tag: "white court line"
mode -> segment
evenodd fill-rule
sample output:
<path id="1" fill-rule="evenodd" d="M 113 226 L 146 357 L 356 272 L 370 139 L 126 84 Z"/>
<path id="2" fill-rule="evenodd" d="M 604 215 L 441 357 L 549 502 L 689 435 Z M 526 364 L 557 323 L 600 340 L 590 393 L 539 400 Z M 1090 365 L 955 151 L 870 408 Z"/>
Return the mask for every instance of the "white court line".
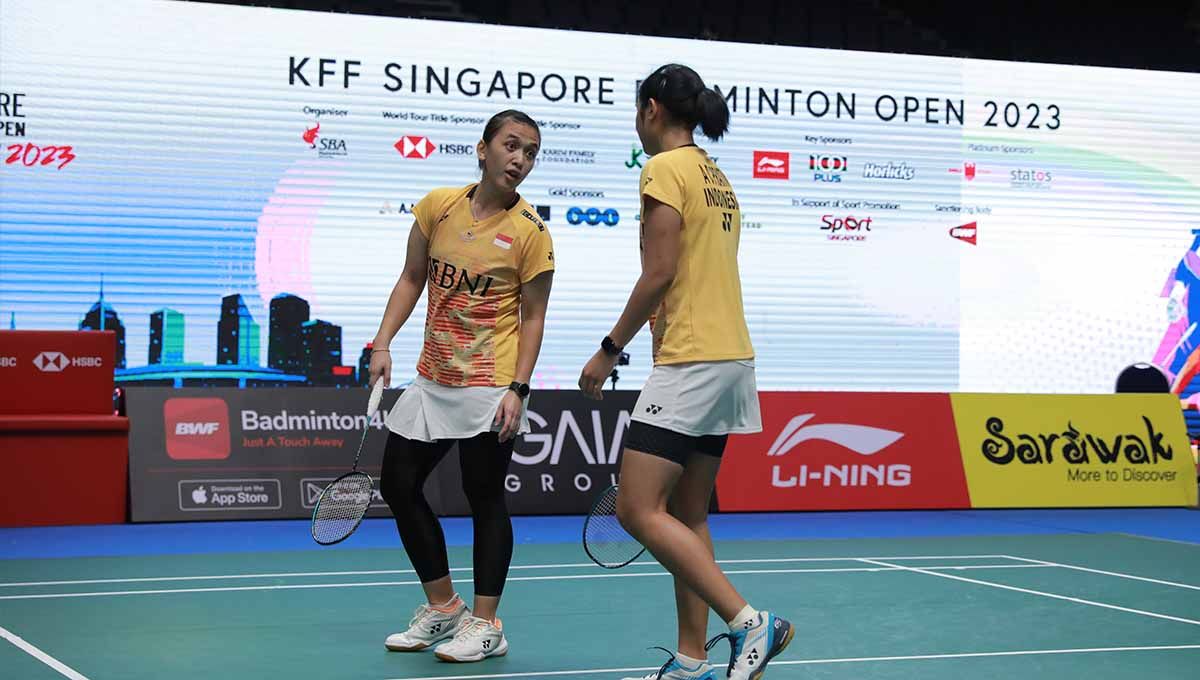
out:
<path id="1" fill-rule="evenodd" d="M 71 680 L 87 680 L 89 679 L 38 648 L 5 628 L 0 627 L 0 637 L 4 638 L 20 649 Z"/>
<path id="2" fill-rule="evenodd" d="M 412 581 L 393 581 L 307 584 L 280 584 L 251 586 L 112 591 L 32 594 L 0 596 L 0 600 L 24 600 L 116 596 L 154 595 L 163 594 L 255 591 L 397 586 L 420 585 L 420 580 Z M 511 577 L 506 582 L 527 581 L 555 581 L 670 576 L 669 571 L 613 573 Z M 908 569 L 903 567 L 852 567 L 848 568 L 727 570 L 726 575 L 753 574 L 839 573 L 896 571 Z M 1051 568 L 1045 565 L 1027 564 L 1006 564 L 1002 565 L 977 565 L 934 567 L 927 568 L 933 570 L 1005 569 Z"/>
<path id="3" fill-rule="evenodd" d="M 1006 590 L 1066 601 L 1156 618 L 1200 626 L 1200 621 L 1167 615 L 1148 611 L 1122 607 L 1100 602 L 1039 591 L 947 574 L 927 569 L 911 567 L 898 567 L 904 570 L 954 580 Z M 881 566 L 899 566 L 871 559 L 864 559 L 860 561 Z"/>
<path id="4" fill-rule="evenodd" d="M 1134 652 L 1145 651 L 1200 650 L 1200 645 L 1165 645 L 1158 646 L 1083 648 L 961 653 L 933 654 L 900 656 L 812 659 L 789 661 L 771 661 L 770 668 L 785 665 L 811 665 L 857 663 L 974 658 L 1023 656 Z M 657 667 L 590 669 L 563 671 L 468 675 L 395 678 L 390 680 L 476 680 L 594 674 L 607 673 L 640 672 L 655 671 Z"/>
<path id="5" fill-rule="evenodd" d="M 1011 556 L 1004 556 L 1015 561 L 1038 564 L 1060 568 L 1085 572 L 1163 585 L 1180 588 L 1200 591 L 1200 586 L 1139 576 L 1124 573 L 1101 570 L 1069 564 Z"/>
<path id="6" fill-rule="evenodd" d="M 415 570 L 368 570 L 357 571 L 291 572 L 159 577 L 143 577 L 25 582 L 0 582 L 0 587 L 28 587 L 117 583 L 164 582 L 274 578 L 416 574 Z M 777 558 L 718 560 L 718 564 L 753 564 L 857 561 L 858 557 L 831 557 L 827 558 Z M 884 560 L 947 560 L 970 559 L 1003 559 L 1008 556 L 996 555 L 963 555 L 959 556 L 901 556 L 868 558 Z M 579 563 L 516 565 L 510 567 L 511 571 L 541 569 L 595 567 L 595 562 Z M 627 566 L 659 566 L 656 561 L 638 561 Z M 473 572 L 473 567 L 454 567 L 450 572 Z"/>
<path id="7" fill-rule="evenodd" d="M 1151 541 L 1162 542 L 1193 547 L 1200 547 L 1200 543 L 1189 541 L 1163 538 L 1123 532 L 1115 532 L 1115 535 Z"/>

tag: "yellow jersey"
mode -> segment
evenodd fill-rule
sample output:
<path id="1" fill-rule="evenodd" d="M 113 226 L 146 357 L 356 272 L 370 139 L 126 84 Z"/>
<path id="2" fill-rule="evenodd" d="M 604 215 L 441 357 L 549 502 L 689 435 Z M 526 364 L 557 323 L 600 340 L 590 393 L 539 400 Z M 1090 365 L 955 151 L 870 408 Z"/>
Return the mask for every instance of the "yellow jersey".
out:
<path id="1" fill-rule="evenodd" d="M 417 368 L 421 376 L 446 386 L 506 386 L 515 380 L 519 338 L 521 286 L 544 272 L 554 270 L 553 244 L 549 231 L 532 206 L 519 196 L 507 210 L 477 222 L 469 206 L 476 184 L 460 188 L 434 189 L 412 208 L 416 223 L 428 241 L 427 313 L 424 344 Z"/>
<path id="2" fill-rule="evenodd" d="M 682 217 L 681 243 L 676 275 L 661 304 L 651 318 L 655 364 L 752 359 L 754 353 L 745 319 L 737 257 L 739 245 L 741 220 L 738 200 L 728 179 L 704 150 L 692 144 L 654 155 L 641 172 L 639 196 L 652 198 L 676 210 Z M 642 212 L 644 220 L 645 207 L 643 198 Z"/>

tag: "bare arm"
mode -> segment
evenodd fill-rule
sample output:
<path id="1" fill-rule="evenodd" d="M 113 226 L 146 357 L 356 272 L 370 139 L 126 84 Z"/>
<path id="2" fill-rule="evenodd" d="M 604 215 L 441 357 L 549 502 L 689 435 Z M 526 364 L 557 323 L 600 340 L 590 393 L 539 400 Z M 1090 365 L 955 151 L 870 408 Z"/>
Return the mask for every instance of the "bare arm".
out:
<path id="1" fill-rule="evenodd" d="M 643 218 L 643 252 L 642 273 L 635 285 L 622 314 L 610 334 L 614 343 L 620 346 L 628 344 L 659 306 L 674 280 L 679 256 L 682 225 L 681 215 L 672 208 L 646 195 Z M 602 399 L 602 388 L 618 358 L 598 349 L 581 373 L 579 384 L 582 393 L 594 399 Z"/>
<path id="2" fill-rule="evenodd" d="M 409 318 L 426 284 L 428 263 L 428 241 L 415 221 L 410 231 L 404 268 L 390 295 L 377 333 L 373 342 L 375 348 L 386 349 L 395 335 Z"/>
<path id="3" fill-rule="evenodd" d="M 609 335 L 617 346 L 624 346 L 630 342 L 659 306 L 674 280 L 680 249 L 682 218 L 676 210 L 646 195 L 645 202 L 642 273 L 635 285 L 622 314 Z"/>
<path id="4" fill-rule="evenodd" d="M 428 241 L 415 222 L 410 231 L 404 268 L 390 295 L 378 330 L 372 345 L 372 352 L 369 368 L 371 386 L 379 379 L 383 379 L 385 386 L 390 386 L 391 360 L 388 349 L 391 341 L 410 316 L 425 286 L 428 266 Z"/>
<path id="5" fill-rule="evenodd" d="M 516 372 L 515 380 L 522 383 L 529 383 L 539 354 L 543 338 L 546 312 L 553 279 L 553 271 L 547 271 L 538 275 L 528 282 L 522 285 L 521 294 L 521 319 Z"/>

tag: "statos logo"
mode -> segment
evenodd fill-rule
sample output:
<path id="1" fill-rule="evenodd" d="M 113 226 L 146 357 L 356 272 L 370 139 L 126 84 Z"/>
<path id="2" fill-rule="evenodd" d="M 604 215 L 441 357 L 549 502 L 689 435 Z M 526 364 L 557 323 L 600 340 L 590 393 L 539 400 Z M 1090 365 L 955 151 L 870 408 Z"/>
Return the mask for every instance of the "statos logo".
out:
<path id="1" fill-rule="evenodd" d="M 1051 188 L 1053 177 L 1051 171 L 1035 169 L 1015 169 L 1010 172 L 1010 183 L 1013 188 L 1041 190 L 1047 190 Z"/>

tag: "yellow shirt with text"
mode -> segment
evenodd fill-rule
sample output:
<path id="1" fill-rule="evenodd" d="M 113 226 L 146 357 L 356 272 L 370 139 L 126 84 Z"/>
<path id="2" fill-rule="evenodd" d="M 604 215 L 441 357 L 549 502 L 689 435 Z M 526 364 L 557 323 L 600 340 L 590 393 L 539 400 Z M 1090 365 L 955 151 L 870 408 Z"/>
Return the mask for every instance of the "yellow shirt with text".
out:
<path id="1" fill-rule="evenodd" d="M 424 345 L 417 367 L 419 375 L 445 386 L 506 386 L 514 381 L 518 354 L 521 286 L 540 274 L 554 269 L 553 243 L 548 230 L 529 203 L 520 197 L 509 209 L 479 222 L 474 219 L 469 200 L 477 185 L 433 190 L 412 208 L 418 227 L 428 240 L 427 314 Z"/>
<path id="2" fill-rule="evenodd" d="M 752 359 L 754 352 L 745 320 L 737 256 L 739 246 L 741 219 L 737 198 L 727 178 L 703 149 L 691 144 L 655 155 L 643 166 L 639 197 L 650 197 L 676 210 L 682 217 L 680 253 L 675 278 L 660 306 L 651 319 L 655 364 Z M 646 211 L 643 198 L 642 214 L 644 219 Z"/>

